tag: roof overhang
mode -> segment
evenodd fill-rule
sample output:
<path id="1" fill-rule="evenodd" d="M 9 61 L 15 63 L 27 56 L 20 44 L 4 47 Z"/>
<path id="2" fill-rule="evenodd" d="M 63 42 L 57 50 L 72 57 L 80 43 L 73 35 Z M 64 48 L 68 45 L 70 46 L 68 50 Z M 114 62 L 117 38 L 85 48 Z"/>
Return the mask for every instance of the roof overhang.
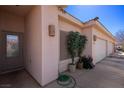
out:
<path id="1" fill-rule="evenodd" d="M 65 8 L 69 5 L 57 5 L 57 7 Z"/>
<path id="2" fill-rule="evenodd" d="M 58 13 L 59 18 L 65 21 L 69 21 L 68 22 L 78 26 L 81 28 L 85 27 L 84 26 L 84 25 L 81 21 L 77 19 L 73 16 L 66 12 L 60 11 L 59 10 L 59 15 Z"/>
<path id="3" fill-rule="evenodd" d="M 93 27 L 97 29 L 99 30 L 97 31 L 99 31 L 106 35 L 113 40 L 116 41 L 116 39 L 112 34 L 112 33 L 107 30 L 107 29 L 100 21 L 96 20 L 90 20 L 89 22 L 85 23 L 85 28 L 89 27 Z"/>
<path id="4" fill-rule="evenodd" d="M 27 15 L 28 13 L 35 5 L 0 5 L 0 11 L 4 11 L 15 14 L 19 16 L 23 16 L 23 17 Z"/>

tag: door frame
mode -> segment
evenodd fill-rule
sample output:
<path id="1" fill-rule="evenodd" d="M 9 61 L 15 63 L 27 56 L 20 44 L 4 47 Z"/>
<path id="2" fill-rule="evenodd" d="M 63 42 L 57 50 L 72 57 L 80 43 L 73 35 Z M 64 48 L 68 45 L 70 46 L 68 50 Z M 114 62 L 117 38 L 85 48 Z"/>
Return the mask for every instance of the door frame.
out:
<path id="1" fill-rule="evenodd" d="M 4 47 L 6 47 L 7 46 L 7 42 L 6 41 L 7 41 L 6 35 L 17 35 L 19 37 L 19 43 L 18 44 L 19 44 L 19 55 L 15 57 L 19 57 L 20 56 L 20 51 L 23 56 L 23 49 L 20 48 L 23 48 L 23 46 L 21 46 L 21 43 L 22 43 L 21 41 L 23 40 L 21 40 L 23 37 L 20 36 L 20 34 L 22 34 L 22 32 L 13 32 L 13 31 L 2 31 L 2 33 L 5 33 L 4 35 L 5 35 L 4 39 L 5 41 L 3 45 L 6 45 Z M 6 59 L 11 59 L 11 58 L 14 58 L 14 57 L 8 57 L 6 56 L 7 55 L 7 50 L 5 49 L 5 54 L 4 55 Z M 20 49 L 21 49 L 21 50 Z"/>
<path id="2" fill-rule="evenodd" d="M 2 56 L 1 59 L 2 62 L 1 63 L 0 62 L 1 68 L 3 64 L 3 69 L 7 69 L 8 67 L 8 69 L 12 67 L 12 69 L 13 67 L 12 72 L 15 67 L 15 71 L 17 67 L 17 69 L 21 68 L 24 68 L 24 53 L 23 48 L 24 50 L 24 44 L 23 39 L 24 41 L 24 35 L 23 34 L 25 33 L 21 32 L 18 32 L 6 30 L 3 30 L 0 32 L 2 37 L 2 41 L 1 44 L 2 42 L 1 47 L 2 47 L 1 50 L 2 54 L 0 55 Z M 18 37 L 19 44 L 18 42 L 19 46 L 18 44 L 19 48 L 19 51 L 18 56 L 12 57 L 7 57 L 7 48 L 6 50 L 7 46 L 7 35 L 17 35 Z M 4 71 L 7 72 L 9 71 Z M 11 72 L 10 70 L 9 72 Z"/>

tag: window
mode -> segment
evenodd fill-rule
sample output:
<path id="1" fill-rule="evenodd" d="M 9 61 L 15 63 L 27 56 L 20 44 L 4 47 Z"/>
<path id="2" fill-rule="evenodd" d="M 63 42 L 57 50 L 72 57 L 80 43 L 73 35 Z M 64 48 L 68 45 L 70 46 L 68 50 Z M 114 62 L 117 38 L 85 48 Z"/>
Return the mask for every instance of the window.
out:
<path id="1" fill-rule="evenodd" d="M 70 56 L 67 49 L 67 38 L 68 32 L 66 31 L 62 31 L 61 29 L 60 34 L 60 60 L 63 60 L 71 58 L 70 57 Z"/>
<path id="2" fill-rule="evenodd" d="M 7 49 L 6 47 L 7 51 L 7 57 L 14 57 L 18 56 L 19 52 L 19 39 L 17 35 L 8 35 L 6 36 L 7 44 Z"/>

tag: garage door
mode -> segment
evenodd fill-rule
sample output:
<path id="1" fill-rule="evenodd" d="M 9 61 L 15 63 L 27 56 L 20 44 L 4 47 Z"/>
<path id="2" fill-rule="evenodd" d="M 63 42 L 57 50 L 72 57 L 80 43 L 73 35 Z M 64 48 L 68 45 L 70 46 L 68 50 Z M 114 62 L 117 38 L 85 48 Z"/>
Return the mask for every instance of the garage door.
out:
<path id="1" fill-rule="evenodd" d="M 107 55 L 110 55 L 113 51 L 113 44 L 110 42 L 108 42 L 108 48 Z"/>
<path id="2" fill-rule="evenodd" d="M 94 63 L 96 63 L 103 59 L 105 56 L 106 58 L 106 51 L 107 53 L 106 44 L 106 40 L 98 39 L 95 41 L 94 47 L 94 51 L 93 49 L 94 53 Z"/>

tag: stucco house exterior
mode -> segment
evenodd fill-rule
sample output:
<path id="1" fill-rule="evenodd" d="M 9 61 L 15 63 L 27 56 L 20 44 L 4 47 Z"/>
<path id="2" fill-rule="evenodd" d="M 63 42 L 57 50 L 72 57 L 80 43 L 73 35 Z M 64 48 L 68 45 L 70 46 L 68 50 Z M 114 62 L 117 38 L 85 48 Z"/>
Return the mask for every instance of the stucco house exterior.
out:
<path id="1" fill-rule="evenodd" d="M 67 6 L 60 5 L 58 6 L 53 5 L 26 6 L 16 6 L 12 5 L 14 6 L 0 6 L 0 61 L 0 73 L 8 72 L 14 69 L 25 68 L 32 76 L 41 86 L 44 86 L 54 80 L 58 78 L 58 72 L 62 72 L 66 70 L 67 70 L 68 63 L 72 61 L 71 60 L 66 50 L 66 35 L 67 35 L 69 31 L 77 31 L 81 33 L 82 35 L 86 35 L 88 40 L 86 47 L 82 55 L 88 55 L 92 56 L 94 60 L 93 63 L 95 64 L 107 56 L 114 52 L 114 45 L 116 41 L 113 35 L 100 23 L 98 19 L 92 19 L 86 22 L 82 22 L 76 18 L 62 10 Z M 6 45 L 6 43 L 8 39 L 11 35 L 15 36 L 17 41 L 19 42 L 18 49 L 19 51 L 18 56 L 11 56 L 7 57 L 6 55 L 7 53 L 6 49 L 8 42 Z M 77 60 L 77 58 L 74 59 Z"/>

